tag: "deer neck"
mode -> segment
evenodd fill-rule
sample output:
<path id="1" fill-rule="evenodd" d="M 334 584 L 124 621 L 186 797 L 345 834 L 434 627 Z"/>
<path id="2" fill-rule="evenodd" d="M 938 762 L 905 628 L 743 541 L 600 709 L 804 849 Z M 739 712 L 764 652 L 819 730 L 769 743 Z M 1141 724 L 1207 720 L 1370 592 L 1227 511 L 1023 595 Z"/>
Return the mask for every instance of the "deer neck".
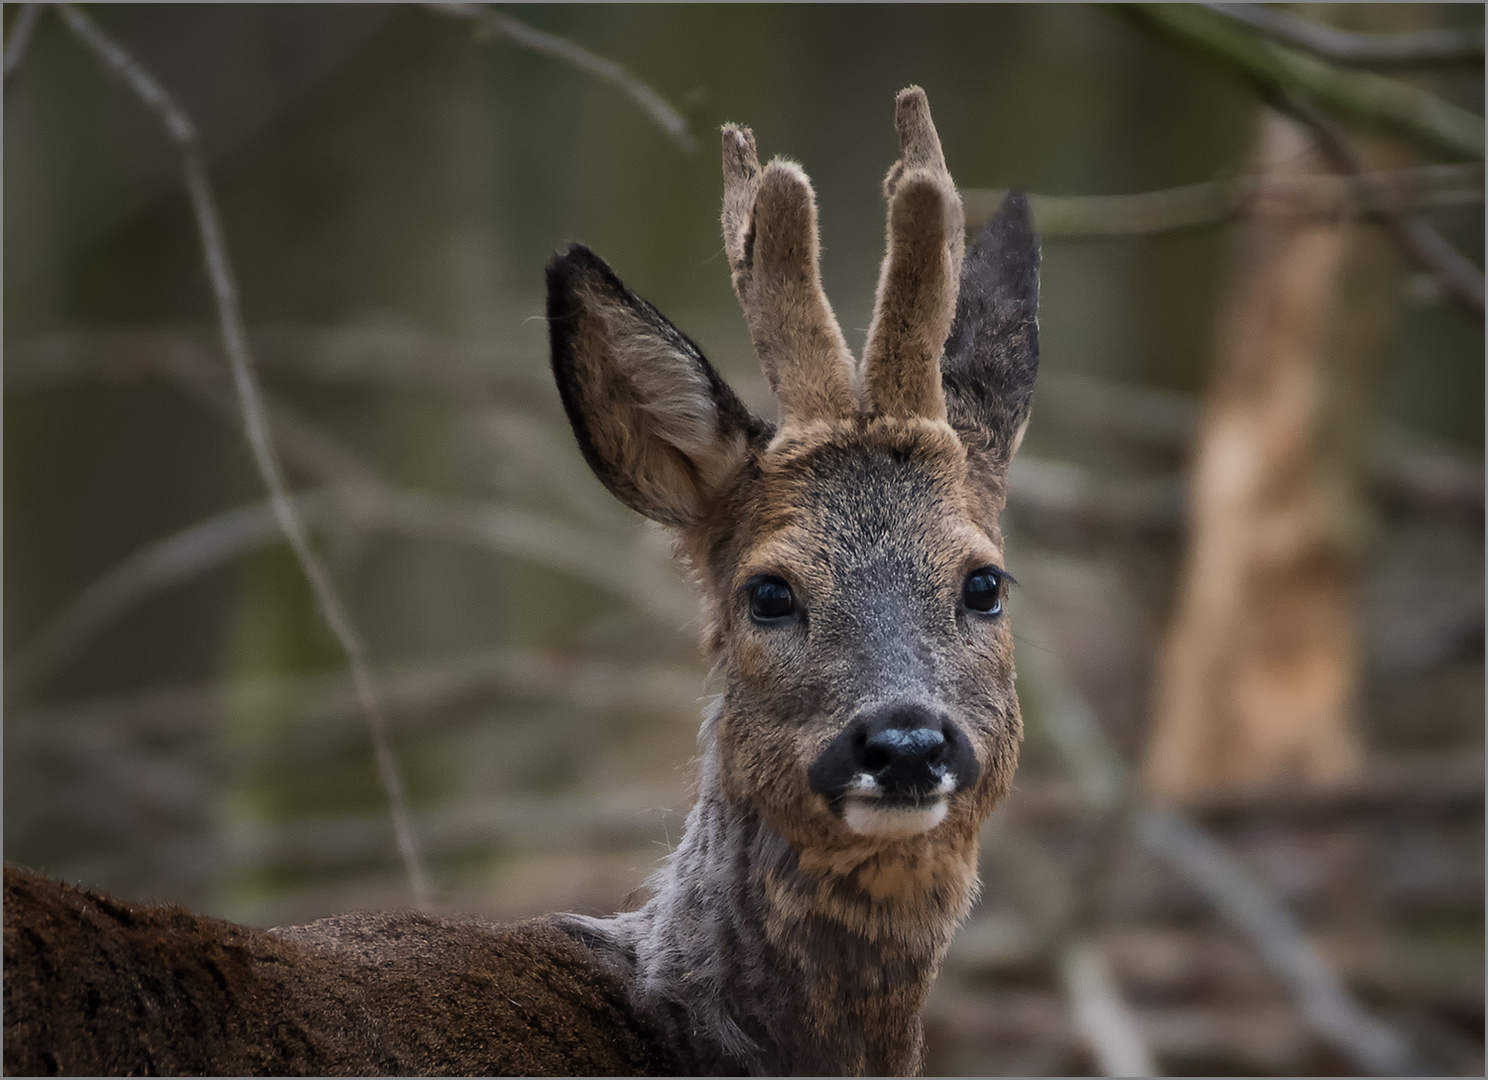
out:
<path id="1" fill-rule="evenodd" d="M 907 895 L 873 896 L 858 879 L 814 865 L 756 813 L 730 802 L 719 784 L 717 750 L 710 748 L 701 760 L 700 797 L 690 812 L 685 833 L 669 864 L 652 879 L 653 897 L 639 910 L 589 924 L 624 968 L 638 1003 L 662 1025 L 691 1067 L 702 1072 L 901 1075 L 918 1071 L 922 1039 L 920 1011 L 955 927 L 970 905 L 976 887 L 974 835 L 961 872 Z"/>

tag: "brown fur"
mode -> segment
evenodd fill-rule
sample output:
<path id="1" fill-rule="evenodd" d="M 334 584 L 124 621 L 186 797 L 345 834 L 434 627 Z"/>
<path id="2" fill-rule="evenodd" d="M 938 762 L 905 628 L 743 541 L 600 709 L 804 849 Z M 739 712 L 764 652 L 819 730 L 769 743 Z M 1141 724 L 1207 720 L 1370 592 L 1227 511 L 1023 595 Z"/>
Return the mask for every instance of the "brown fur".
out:
<path id="1" fill-rule="evenodd" d="M 415 913 L 366 916 L 272 933 L 195 916 L 174 905 L 131 905 L 9 865 L 5 869 L 4 1067 L 8 1075 L 249 1075 L 547 1074 L 636 1075 L 672 1072 L 675 1060 L 653 1030 L 634 1014 L 623 986 L 575 940 L 542 921 L 507 926 L 435 919 Z"/>
<path id="2" fill-rule="evenodd" d="M 266 934 L 164 908 L 139 908 L 7 870 L 6 1067 L 90 1071 L 452 1071 L 893 1074 L 918 1070 L 922 1039 L 919 1013 L 952 934 L 975 898 L 978 828 L 1011 785 L 1021 734 L 1008 617 L 963 600 L 969 574 L 1003 564 L 1002 511 L 1007 466 L 1028 413 L 1036 364 L 1037 247 L 1023 200 L 1011 196 L 963 262 L 962 212 L 921 90 L 910 88 L 896 102 L 901 158 L 887 178 L 888 245 L 863 369 L 856 370 L 820 285 L 814 195 L 798 167 L 777 161 L 761 170 L 749 131 L 723 129 L 724 243 L 745 318 L 783 410 L 779 427 L 751 415 L 695 345 L 578 244 L 548 266 L 553 374 L 579 446 L 598 478 L 629 507 L 676 529 L 679 552 L 702 588 L 706 644 L 724 691 L 703 723 L 698 797 L 681 841 L 641 909 L 602 920 L 567 915 L 508 928 L 407 915 L 349 917 Z M 812 775 L 872 717 L 899 711 L 933 717 L 956 735 L 962 762 L 937 797 L 944 818 L 913 833 L 854 829 L 837 798 Z M 795 606 L 787 619 L 752 616 L 748 584 L 762 574 L 787 583 Z"/>
<path id="3" fill-rule="evenodd" d="M 725 185 L 723 224 L 732 277 L 759 358 L 788 422 L 846 415 L 853 408 L 852 357 L 820 283 L 818 226 L 814 193 L 806 176 L 795 164 L 778 158 L 760 171 L 752 132 L 729 125 L 722 130 Z"/>
<path id="4" fill-rule="evenodd" d="M 946 409 L 939 371 L 940 358 L 954 314 L 964 247 L 964 210 L 948 171 L 922 89 L 910 88 L 900 93 L 896 103 L 896 123 L 902 154 L 886 178 L 884 188 L 889 206 L 887 248 L 864 356 L 867 409 L 888 416 L 944 418 Z"/>

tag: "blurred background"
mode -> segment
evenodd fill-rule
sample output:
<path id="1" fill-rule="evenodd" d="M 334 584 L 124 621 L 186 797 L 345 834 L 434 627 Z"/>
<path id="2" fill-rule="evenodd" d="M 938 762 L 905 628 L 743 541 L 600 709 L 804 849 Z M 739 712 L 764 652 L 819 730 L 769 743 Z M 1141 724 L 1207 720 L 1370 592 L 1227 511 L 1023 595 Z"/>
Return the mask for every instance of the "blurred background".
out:
<path id="1" fill-rule="evenodd" d="M 819 194 L 825 285 L 853 348 L 862 347 L 883 241 L 880 179 L 895 156 L 893 94 L 922 84 L 973 223 L 1012 185 L 1031 192 L 1044 239 L 1039 391 L 1005 516 L 1026 740 L 1018 785 L 983 832 L 983 900 L 957 939 L 927 1009 L 928 1073 L 1340 1073 L 1400 1069 L 1482 1075 L 1484 991 L 1483 6 L 1435 4 L 1255 8 L 1038 6 L 519 6 L 486 9 L 345 5 L 90 5 L 80 17 L 129 51 L 195 121 L 287 485 L 369 654 L 430 884 L 430 909 L 516 919 L 556 908 L 602 914 L 637 902 L 683 826 L 706 676 L 692 602 L 660 532 L 617 505 L 583 467 L 548 375 L 541 270 L 554 249 L 581 239 L 693 338 L 757 410 L 772 408 L 731 289 L 718 230 L 718 124 L 752 125 L 762 154 L 800 160 Z M 4 856 L 74 881 L 264 926 L 414 901 L 346 660 L 275 521 L 245 438 L 177 143 L 65 11 L 4 5 Z"/>

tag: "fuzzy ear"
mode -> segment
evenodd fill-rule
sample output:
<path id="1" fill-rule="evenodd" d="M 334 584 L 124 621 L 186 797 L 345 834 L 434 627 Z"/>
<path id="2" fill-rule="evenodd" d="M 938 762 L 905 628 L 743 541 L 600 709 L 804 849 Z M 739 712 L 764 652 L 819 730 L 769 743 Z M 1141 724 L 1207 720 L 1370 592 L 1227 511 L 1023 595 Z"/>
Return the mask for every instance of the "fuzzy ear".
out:
<path id="1" fill-rule="evenodd" d="M 696 347 L 649 303 L 632 293 L 595 253 L 576 243 L 552 259 L 547 269 L 547 304 L 552 366 L 559 392 L 579 446 L 598 479 L 627 506 L 662 524 L 685 527 L 696 523 L 744 459 L 748 442 L 763 431 L 763 423 L 755 419 Z"/>
<path id="2" fill-rule="evenodd" d="M 1005 470 L 1017 448 L 1030 415 L 1038 358 L 1037 316 L 1040 250 L 1026 196 L 1012 190 L 983 229 L 963 264 L 955 313 L 942 360 L 942 382 L 947 401 L 948 418 L 964 439 L 987 453 L 993 466 Z"/>

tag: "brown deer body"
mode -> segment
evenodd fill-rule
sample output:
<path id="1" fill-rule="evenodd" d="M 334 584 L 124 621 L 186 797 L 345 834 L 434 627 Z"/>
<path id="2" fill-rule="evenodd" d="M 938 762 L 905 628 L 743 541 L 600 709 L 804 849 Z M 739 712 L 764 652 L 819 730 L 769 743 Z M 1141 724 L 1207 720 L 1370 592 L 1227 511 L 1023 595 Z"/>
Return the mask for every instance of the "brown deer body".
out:
<path id="1" fill-rule="evenodd" d="M 761 168 L 748 130 L 724 128 L 724 237 L 732 275 L 758 354 L 782 407 L 778 425 L 752 416 L 693 344 L 581 245 L 552 260 L 547 275 L 554 376 L 581 449 L 599 479 L 624 503 L 671 528 L 703 594 L 706 640 L 724 689 L 703 723 L 698 796 L 681 842 L 641 909 L 603 920 L 566 915 L 510 926 L 409 914 L 353 916 L 268 932 L 115 901 L 7 868 L 5 912 L 5 1063 L 7 1072 L 660 1073 L 898 1074 L 919 1068 L 922 1006 L 955 927 L 975 898 L 978 827 L 1011 784 L 1020 738 L 999 524 L 1007 468 L 1027 420 L 1037 362 L 1037 245 L 1023 199 L 1011 196 L 963 259 L 964 217 L 921 91 L 911 87 L 896 103 L 901 157 L 888 176 L 888 246 L 864 358 L 854 361 L 819 284 L 815 196 L 800 169 L 779 159 Z"/>

